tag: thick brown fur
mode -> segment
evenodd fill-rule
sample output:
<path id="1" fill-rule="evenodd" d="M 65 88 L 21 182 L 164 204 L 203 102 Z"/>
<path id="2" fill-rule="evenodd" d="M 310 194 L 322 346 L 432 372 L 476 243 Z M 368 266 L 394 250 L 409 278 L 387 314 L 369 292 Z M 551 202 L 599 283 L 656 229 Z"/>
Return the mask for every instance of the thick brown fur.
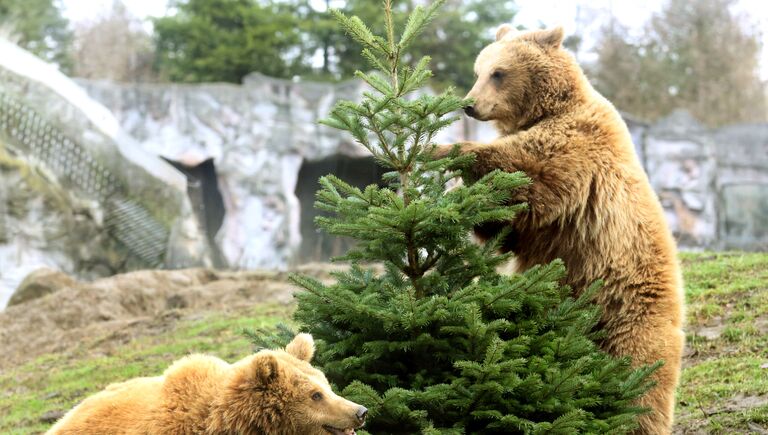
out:
<path id="1" fill-rule="evenodd" d="M 596 297 L 604 312 L 601 323 L 607 336 L 601 346 L 612 355 L 631 355 L 635 364 L 647 364 L 664 359 L 664 366 L 654 375 L 657 385 L 639 401 L 653 411 L 640 418 L 639 434 L 670 434 L 684 341 L 682 284 L 674 241 L 666 223 L 661 206 L 638 160 L 627 127 L 613 106 L 592 88 L 575 60 L 562 47 L 562 28 L 521 33 L 504 26 L 497 34 L 497 40 L 479 54 L 475 66 L 477 81 L 468 96 L 476 101 L 466 112 L 479 119 L 494 121 L 501 136 L 490 143 L 460 143 L 460 153 L 474 153 L 477 158 L 467 178 L 475 179 L 497 169 L 509 172 L 523 171 L 533 180 L 530 186 L 515 193 L 515 200 L 528 202 L 528 209 L 512 223 L 487 224 L 475 230 L 482 240 L 493 236 L 504 226 L 512 225 L 512 234 L 504 241 L 503 250 L 515 252 L 518 271 L 561 257 L 568 267 L 567 283 L 578 293 L 595 280 L 604 280 L 604 285 Z M 442 146 L 435 151 L 436 158 L 446 155 L 452 146 Z"/>
<path id="2" fill-rule="evenodd" d="M 138 378 L 108 386 L 105 390 L 90 397 L 74 408 L 49 430 L 48 434 L 237 434 L 246 435 L 269 434 L 306 434 L 353 433 L 352 429 L 361 426 L 365 417 L 365 408 L 334 394 L 324 375 L 309 364 L 314 348 L 312 337 L 306 334 L 300 334 L 283 350 L 264 350 L 232 364 L 211 356 L 191 355 L 176 362 L 168 368 L 162 376 Z M 323 429 L 324 424 L 338 429 Z"/>

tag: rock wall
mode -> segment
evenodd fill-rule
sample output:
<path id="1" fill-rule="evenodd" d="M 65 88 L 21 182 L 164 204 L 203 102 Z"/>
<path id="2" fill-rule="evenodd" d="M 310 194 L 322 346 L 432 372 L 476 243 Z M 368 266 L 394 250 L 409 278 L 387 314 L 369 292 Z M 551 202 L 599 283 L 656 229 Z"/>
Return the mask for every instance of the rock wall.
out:
<path id="1" fill-rule="evenodd" d="M 337 131 L 316 124 L 337 100 L 357 98 L 363 90 L 361 82 L 353 81 L 335 85 L 273 79 L 254 73 L 241 85 L 121 85 L 103 82 L 79 81 L 89 94 L 113 111 L 123 128 L 136 138 L 146 151 L 193 167 L 208 158 L 214 161 L 226 209 L 224 224 L 216 238 L 228 266 L 248 268 L 282 266 L 297 259 L 324 258 L 310 252 L 320 245 L 302 246 L 302 239 L 321 239 L 307 232 L 306 221 L 312 217 L 304 192 L 316 190 L 316 174 L 311 170 L 300 171 L 304 165 L 325 161 L 323 169 L 332 169 L 327 160 L 339 156 L 360 158 L 367 153 Z M 625 115 L 639 155 L 664 206 L 668 220 L 681 246 L 685 248 L 709 248 L 768 249 L 768 126 L 736 126 L 713 130 L 705 128 L 685 112 L 677 112 L 651 125 Z M 445 143 L 463 139 L 488 140 L 496 136 L 489 123 L 480 123 L 464 118 L 443 132 L 437 141 Z M 344 171 L 345 159 L 339 157 L 335 171 Z M 363 159 L 358 161 L 357 166 L 370 167 L 372 163 Z M 298 179 L 299 173 L 308 174 L 306 179 Z"/>
<path id="2" fill-rule="evenodd" d="M 0 217 L 0 309 L 4 306 L 10 294 L 29 271 L 45 266 L 55 268 L 82 278 L 92 278 L 143 267 L 178 267 L 209 263 L 207 249 L 198 229 L 186 191 L 186 178 L 172 167 L 154 155 L 146 153 L 125 133 L 108 110 L 87 96 L 83 90 L 54 68 L 13 44 L 0 40 Z"/>
<path id="3" fill-rule="evenodd" d="M 655 124 L 641 127 L 644 131 L 640 142 L 644 152 L 644 164 L 650 180 L 661 200 L 666 212 L 667 219 L 679 243 L 684 246 L 696 246 L 713 247 L 717 239 L 714 187 L 712 183 L 716 176 L 717 164 L 714 155 L 714 145 L 708 132 L 686 112 L 676 112 Z"/>
<path id="4" fill-rule="evenodd" d="M 717 210 L 717 231 L 719 244 L 724 247 L 744 247 L 751 249 L 768 250 L 768 125 L 740 125 L 722 128 L 714 132 L 713 139 L 717 146 L 715 150 L 715 158 L 718 165 L 714 188 L 716 196 Z"/>
<path id="5" fill-rule="evenodd" d="M 351 158 L 371 172 L 377 171 L 366 150 L 338 131 L 318 124 L 339 99 L 358 99 L 364 88 L 358 80 L 335 84 L 309 83 L 269 78 L 256 73 L 245 78 L 243 85 L 221 84 L 181 85 L 151 84 L 117 84 L 99 81 L 78 81 L 90 95 L 110 109 L 120 122 L 122 128 L 133 136 L 145 151 L 192 168 L 212 159 L 225 209 L 224 222 L 215 237 L 215 242 L 222 255 L 222 265 L 238 268 L 281 267 L 307 257 L 305 253 L 314 249 L 301 243 L 315 237 L 302 236 L 302 220 L 311 219 L 311 197 L 302 205 L 296 193 L 298 184 L 307 184 L 313 193 L 317 188 L 315 173 L 305 179 L 298 179 L 303 165 L 340 157 L 335 164 L 338 170 Z M 440 140 L 449 141 L 463 136 L 462 123 L 457 123 L 453 129 L 444 132 Z"/>
<path id="6" fill-rule="evenodd" d="M 649 177 L 664 206 L 669 223 L 680 245 L 685 248 L 768 250 L 768 125 L 736 125 L 713 130 L 702 126 L 685 111 L 677 111 L 652 125 L 630 120 L 628 124 L 639 147 Z"/>
<path id="7" fill-rule="evenodd" d="M 335 153 L 362 157 L 363 151 L 330 130 L 319 126 L 315 121 L 326 112 L 337 98 L 355 98 L 359 89 L 354 85 L 327 86 L 299 85 L 291 82 L 250 78 L 243 86 L 216 84 L 196 86 L 174 85 L 117 85 L 101 82 L 80 82 L 92 96 L 107 106 L 118 118 L 123 128 L 135 138 L 144 150 L 190 168 L 212 159 L 218 178 L 218 188 L 222 195 L 226 213 L 215 239 L 226 266 L 242 268 L 284 267 L 300 245 L 300 214 L 295 192 L 302 161 L 323 158 Z"/>

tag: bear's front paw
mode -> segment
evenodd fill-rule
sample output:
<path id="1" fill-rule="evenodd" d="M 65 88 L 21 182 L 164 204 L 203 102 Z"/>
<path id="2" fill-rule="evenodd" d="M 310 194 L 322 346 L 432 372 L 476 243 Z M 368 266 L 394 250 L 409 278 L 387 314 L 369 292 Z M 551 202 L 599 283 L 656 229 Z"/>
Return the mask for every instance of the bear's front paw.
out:
<path id="1" fill-rule="evenodd" d="M 432 153 L 432 157 L 436 160 L 444 158 L 448 156 L 451 152 L 455 146 L 454 144 L 448 144 L 446 145 L 439 145 L 435 147 Z"/>

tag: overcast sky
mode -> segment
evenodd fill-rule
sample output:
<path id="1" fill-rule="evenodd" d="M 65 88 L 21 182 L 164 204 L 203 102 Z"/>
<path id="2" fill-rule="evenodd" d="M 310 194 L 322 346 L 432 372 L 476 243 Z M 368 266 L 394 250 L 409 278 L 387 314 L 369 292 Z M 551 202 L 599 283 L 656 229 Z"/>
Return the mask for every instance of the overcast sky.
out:
<path id="1" fill-rule="evenodd" d="M 562 25 L 568 34 L 578 31 L 583 34 L 588 45 L 610 11 L 622 23 L 634 30 L 639 30 L 652 13 L 660 9 L 665 0 L 647 0 L 643 1 L 629 0 L 515 0 L 519 12 L 514 23 L 530 27 Z M 764 0 L 738 0 L 738 11 L 745 12 L 763 31 L 763 48 L 761 76 L 768 81 L 768 3 Z M 66 16 L 73 22 L 90 21 L 109 10 L 113 0 L 63 0 Z M 126 7 L 140 19 L 165 15 L 167 8 L 168 0 L 123 0 Z M 314 0 L 322 7 L 324 0 Z"/>

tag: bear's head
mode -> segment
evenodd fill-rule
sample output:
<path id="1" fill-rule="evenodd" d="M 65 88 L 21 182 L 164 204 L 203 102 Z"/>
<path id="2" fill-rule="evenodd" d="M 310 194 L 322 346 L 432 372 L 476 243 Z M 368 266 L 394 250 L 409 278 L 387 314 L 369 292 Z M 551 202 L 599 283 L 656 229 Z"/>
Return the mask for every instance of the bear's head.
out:
<path id="1" fill-rule="evenodd" d="M 321 434 L 354 435 L 356 428 L 363 426 L 367 412 L 366 408 L 336 395 L 322 372 L 312 367 L 310 362 L 314 352 L 314 341 L 310 334 L 299 334 L 282 350 L 263 350 L 234 364 L 234 370 L 221 404 L 224 412 L 213 420 L 216 427 L 208 428 L 229 433 L 254 434 L 268 433 L 293 434 Z"/>
<path id="2" fill-rule="evenodd" d="M 511 133 L 525 128 L 544 118 L 568 107 L 579 97 L 583 83 L 581 70 L 573 57 L 562 47 L 563 29 L 559 27 L 553 29 L 518 32 L 507 24 L 497 30 L 496 40 L 481 51 L 476 60 L 474 68 L 477 79 L 467 98 L 475 99 L 473 105 L 466 107 L 465 112 L 476 119 L 484 121 L 493 120 L 503 133 Z"/>

